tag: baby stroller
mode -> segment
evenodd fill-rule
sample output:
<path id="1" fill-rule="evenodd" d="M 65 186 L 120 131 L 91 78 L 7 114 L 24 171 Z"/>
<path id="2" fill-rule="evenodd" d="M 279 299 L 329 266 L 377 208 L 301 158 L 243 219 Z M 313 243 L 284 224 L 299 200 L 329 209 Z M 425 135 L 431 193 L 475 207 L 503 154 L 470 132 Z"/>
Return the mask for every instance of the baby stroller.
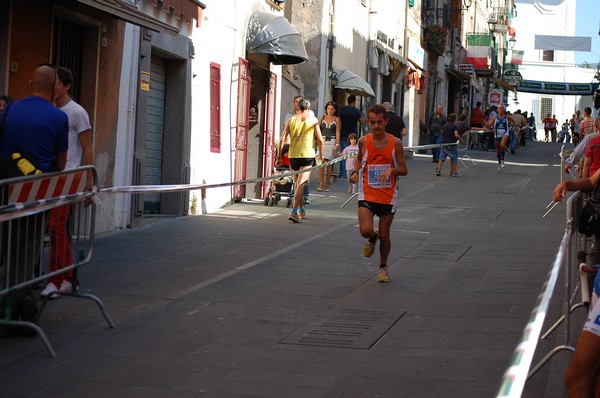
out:
<path id="1" fill-rule="evenodd" d="M 289 147 L 287 143 L 283 148 L 281 158 L 281 163 L 276 165 L 274 169 L 274 179 L 270 181 L 270 186 L 267 194 L 264 200 L 264 206 L 270 206 L 277 205 L 282 198 L 287 198 L 286 207 L 290 207 L 292 202 L 293 192 L 293 180 L 292 176 L 281 176 L 290 171 L 289 166 L 289 159 L 287 155 Z"/>

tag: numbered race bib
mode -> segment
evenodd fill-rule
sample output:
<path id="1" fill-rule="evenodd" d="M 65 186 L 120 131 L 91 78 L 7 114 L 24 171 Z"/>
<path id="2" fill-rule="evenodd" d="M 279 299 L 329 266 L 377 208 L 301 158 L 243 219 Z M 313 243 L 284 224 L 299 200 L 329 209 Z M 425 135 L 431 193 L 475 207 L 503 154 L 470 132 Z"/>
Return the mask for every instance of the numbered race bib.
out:
<path id="1" fill-rule="evenodd" d="M 507 134 L 507 130 L 505 126 L 501 125 L 497 125 L 496 128 L 495 137 L 497 138 L 501 138 L 505 135 Z"/>
<path id="2" fill-rule="evenodd" d="M 373 188 L 391 188 L 392 184 L 391 177 L 386 180 L 380 179 L 382 175 L 387 169 L 392 166 L 388 164 L 377 164 L 375 165 L 368 165 L 367 175 L 368 177 L 368 185 Z"/>

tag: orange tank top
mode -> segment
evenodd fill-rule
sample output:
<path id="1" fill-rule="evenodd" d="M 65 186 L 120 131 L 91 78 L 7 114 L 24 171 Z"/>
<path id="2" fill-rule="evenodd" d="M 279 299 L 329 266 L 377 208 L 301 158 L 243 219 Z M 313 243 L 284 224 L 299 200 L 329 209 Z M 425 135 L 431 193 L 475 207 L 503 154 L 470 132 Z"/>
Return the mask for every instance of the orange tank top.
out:
<path id="1" fill-rule="evenodd" d="M 392 134 L 387 134 L 388 140 L 387 145 L 381 149 L 377 149 L 373 146 L 371 133 L 366 136 L 365 149 L 361 166 L 363 170 L 362 179 L 359 189 L 359 199 L 381 204 L 397 205 L 398 193 L 396 188 L 397 176 L 392 175 L 387 181 L 382 181 L 378 178 L 390 167 L 398 168 L 395 151 L 395 138 Z"/>

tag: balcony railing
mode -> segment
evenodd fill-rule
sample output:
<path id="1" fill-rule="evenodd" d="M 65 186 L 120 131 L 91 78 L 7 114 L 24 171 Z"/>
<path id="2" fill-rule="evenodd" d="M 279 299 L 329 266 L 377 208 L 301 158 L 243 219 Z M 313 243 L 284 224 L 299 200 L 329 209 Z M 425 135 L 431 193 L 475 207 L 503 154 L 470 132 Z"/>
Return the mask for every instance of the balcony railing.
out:
<path id="1" fill-rule="evenodd" d="M 488 22 L 490 26 L 490 30 L 495 33 L 506 33 L 509 25 L 511 16 L 507 7 L 495 7 L 489 17 Z"/>

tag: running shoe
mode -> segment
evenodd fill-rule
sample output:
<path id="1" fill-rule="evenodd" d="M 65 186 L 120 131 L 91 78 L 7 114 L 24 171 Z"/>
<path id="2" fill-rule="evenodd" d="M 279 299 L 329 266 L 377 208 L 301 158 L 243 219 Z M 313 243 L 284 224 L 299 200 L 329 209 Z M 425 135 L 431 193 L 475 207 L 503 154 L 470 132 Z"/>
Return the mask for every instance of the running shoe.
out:
<path id="1" fill-rule="evenodd" d="M 436 170 L 435 172 L 436 176 L 441 176 L 441 174 L 440 170 Z"/>
<path id="2" fill-rule="evenodd" d="M 505 163 L 503 159 L 501 162 L 501 167 L 504 168 L 505 167 Z"/>
<path id="3" fill-rule="evenodd" d="M 58 295 L 59 290 L 54 283 L 51 282 L 47 284 L 47 286 L 41 291 L 40 295 L 42 298 L 46 298 L 55 299 L 61 296 Z"/>
<path id="4" fill-rule="evenodd" d="M 299 223 L 300 221 L 300 219 L 297 213 L 291 212 L 290 211 L 288 218 L 288 219 L 294 223 Z"/>
<path id="5" fill-rule="evenodd" d="M 389 276 L 387 266 L 386 267 L 380 268 L 379 269 L 377 276 L 377 282 L 381 283 L 385 283 L 389 282 Z"/>
<path id="6" fill-rule="evenodd" d="M 500 172 L 501 171 L 501 167 L 499 164 L 497 167 L 497 171 Z"/>
<path id="7" fill-rule="evenodd" d="M 451 175 L 453 177 L 458 177 L 462 176 L 460 174 L 456 172 L 452 172 Z"/>
<path id="8" fill-rule="evenodd" d="M 299 210 L 298 215 L 299 219 L 304 219 L 306 218 L 306 214 L 305 209 L 303 209 L 303 208 Z"/>
<path id="9" fill-rule="evenodd" d="M 366 257 L 371 257 L 373 254 L 375 250 L 377 239 L 377 238 L 374 239 L 376 240 L 372 242 L 369 240 L 366 241 L 363 251 L 363 256 Z M 375 233 L 377 233 L 377 230 L 375 230 Z"/>

